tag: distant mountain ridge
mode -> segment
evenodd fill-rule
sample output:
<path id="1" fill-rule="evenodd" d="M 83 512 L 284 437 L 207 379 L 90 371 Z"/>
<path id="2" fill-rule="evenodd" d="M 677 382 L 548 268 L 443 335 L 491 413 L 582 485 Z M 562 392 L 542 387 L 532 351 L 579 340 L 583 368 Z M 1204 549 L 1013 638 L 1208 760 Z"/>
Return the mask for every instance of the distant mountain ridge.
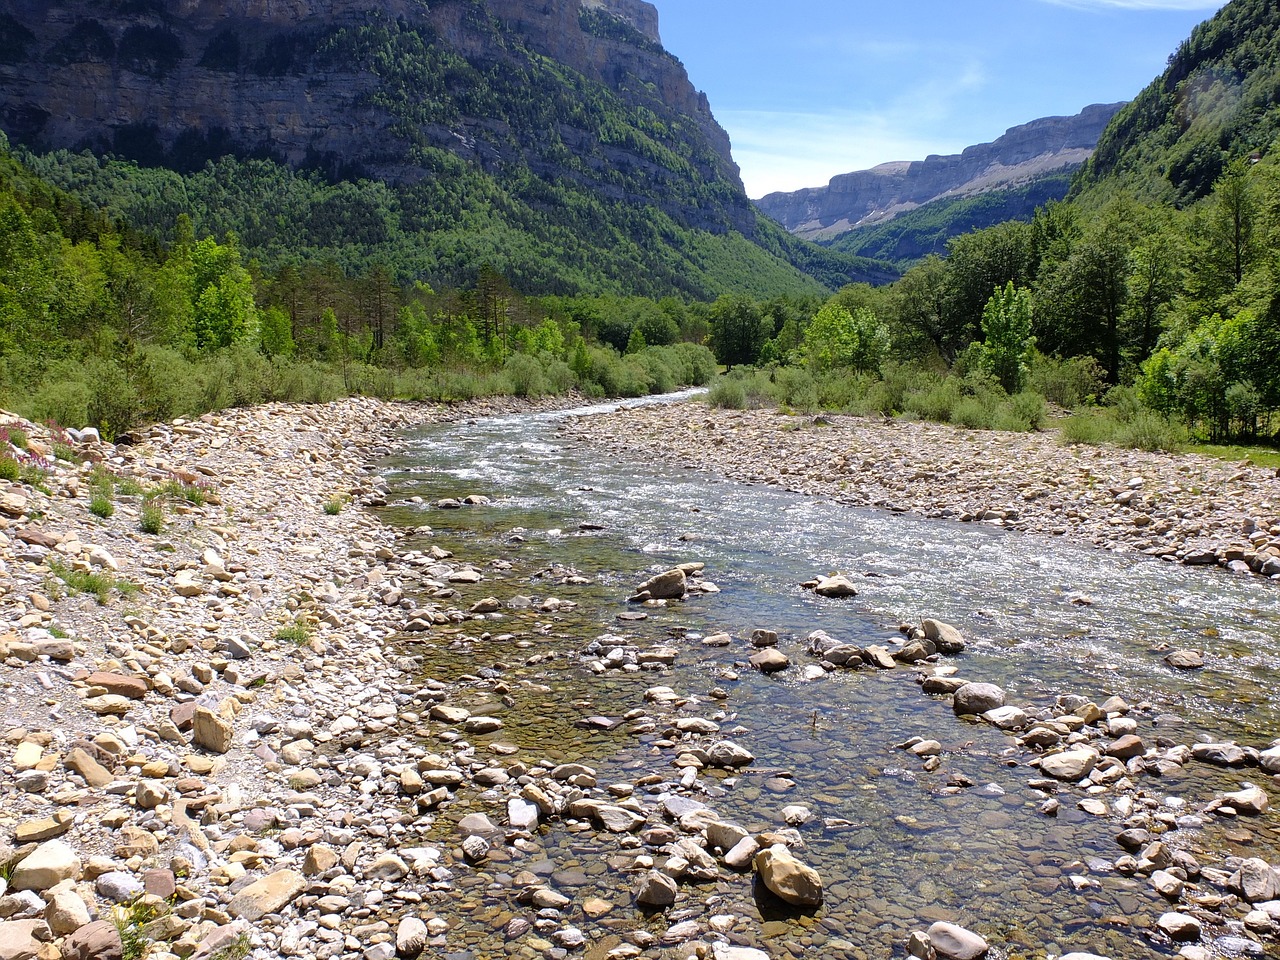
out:
<path id="1" fill-rule="evenodd" d="M 1090 158 L 1102 133 L 1123 104 L 1092 105 L 1071 117 L 1045 117 L 1011 128 L 994 142 L 967 147 L 960 155 L 930 156 L 922 161 L 900 161 L 834 177 L 826 187 L 774 193 L 756 201 L 758 208 L 796 235 L 810 240 L 829 240 L 860 227 L 883 223 L 935 201 L 978 195 L 1026 185 L 1038 179 L 1078 168 Z"/>

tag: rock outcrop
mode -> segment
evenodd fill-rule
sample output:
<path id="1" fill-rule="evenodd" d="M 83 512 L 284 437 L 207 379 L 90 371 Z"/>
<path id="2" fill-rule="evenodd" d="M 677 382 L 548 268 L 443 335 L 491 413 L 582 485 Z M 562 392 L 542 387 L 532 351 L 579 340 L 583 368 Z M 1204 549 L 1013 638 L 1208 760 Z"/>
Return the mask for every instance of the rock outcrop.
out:
<path id="1" fill-rule="evenodd" d="M 1012 128 L 994 142 L 967 147 L 960 155 L 931 156 L 922 161 L 885 163 L 874 168 L 833 177 L 827 186 L 788 193 L 773 193 L 757 201 L 757 207 L 795 234 L 810 239 L 832 238 L 855 228 L 888 220 L 937 199 L 985 193 L 1030 181 L 1037 177 L 1078 167 L 1090 157 L 1102 133 L 1122 104 L 1091 105 L 1075 116 L 1043 118 Z"/>
<path id="2" fill-rule="evenodd" d="M 35 149 L 88 148 L 187 171 L 228 153 L 263 156 L 342 177 L 360 175 L 411 184 L 428 175 L 423 148 L 446 151 L 492 172 L 523 166 L 545 179 L 569 178 L 615 198 L 656 203 L 691 227 L 754 230 L 754 216 L 731 157 L 729 140 L 679 61 L 660 46 L 657 9 L 643 0 L 486 0 L 482 2 L 412 0 L 154 0 L 124 4 L 57 0 L 5 5 L 0 27 L 0 130 Z M 664 200 L 675 177 L 731 186 L 718 210 L 679 197 Z M 599 113 L 618 110 L 638 129 L 649 121 L 648 135 L 604 142 L 595 126 Z M 618 183 L 617 170 L 644 174 Z"/>

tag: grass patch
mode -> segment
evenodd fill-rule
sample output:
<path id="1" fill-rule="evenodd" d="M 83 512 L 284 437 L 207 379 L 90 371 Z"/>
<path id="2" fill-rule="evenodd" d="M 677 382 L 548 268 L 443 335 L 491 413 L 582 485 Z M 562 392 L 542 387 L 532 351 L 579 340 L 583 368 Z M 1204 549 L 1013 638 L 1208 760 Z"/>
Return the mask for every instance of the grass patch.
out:
<path id="1" fill-rule="evenodd" d="M 16 459 L 10 456 L 2 455 L 0 458 L 0 480 L 15 482 L 19 480 L 20 476 L 20 466 Z"/>
<path id="2" fill-rule="evenodd" d="M 184 501 L 195 506 L 200 506 L 207 502 L 207 491 L 198 485 L 185 483 L 174 478 L 145 492 L 148 499 L 165 498 Z"/>
<path id="3" fill-rule="evenodd" d="M 323 506 L 324 513 L 331 516 L 339 514 L 342 510 L 345 502 L 343 498 L 335 497 L 325 502 Z"/>
<path id="4" fill-rule="evenodd" d="M 106 519 L 111 517 L 114 513 L 114 506 L 109 496 L 104 494 L 95 492 L 91 498 L 89 508 L 90 512 L 101 519 Z"/>
<path id="5" fill-rule="evenodd" d="M 1258 467 L 1280 470 L 1280 450 L 1265 447 L 1238 445 L 1195 444 L 1189 449 L 1193 452 L 1232 462 L 1244 461 Z"/>
<path id="6" fill-rule="evenodd" d="M 113 591 L 127 597 L 139 593 L 140 587 L 130 581 L 115 577 L 109 573 L 91 572 L 71 568 L 55 560 L 49 563 L 51 573 L 63 583 L 72 596 L 84 593 L 92 594 L 101 606 L 107 604 Z"/>
<path id="7" fill-rule="evenodd" d="M 301 647 L 310 643 L 312 636 L 312 630 L 308 625 L 300 621 L 296 621 L 291 624 L 282 627 L 275 632 L 274 638 L 277 642 L 290 644 Z"/>
<path id="8" fill-rule="evenodd" d="M 16 428 L 7 431 L 7 439 L 15 448 L 25 451 L 29 449 L 29 438 L 25 431 Z"/>
<path id="9" fill-rule="evenodd" d="M 71 445 L 61 442 L 54 442 L 53 447 L 53 455 L 56 459 L 71 463 L 79 463 L 83 460 Z"/>

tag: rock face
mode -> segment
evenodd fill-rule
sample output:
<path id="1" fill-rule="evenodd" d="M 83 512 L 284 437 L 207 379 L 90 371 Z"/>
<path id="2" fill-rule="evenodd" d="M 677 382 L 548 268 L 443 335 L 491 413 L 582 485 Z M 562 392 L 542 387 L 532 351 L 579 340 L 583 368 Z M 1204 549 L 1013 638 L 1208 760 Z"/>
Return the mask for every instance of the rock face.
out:
<path id="1" fill-rule="evenodd" d="M 607 189 L 606 169 L 642 167 L 657 184 L 647 198 L 692 225 L 754 231 L 754 216 L 731 158 L 729 140 L 678 60 L 660 47 L 657 9 L 643 0 L 487 0 L 483 2 L 404 0 L 173 0 L 109 5 L 90 0 L 55 0 L 49 3 L 8 4 L 0 15 L 0 31 L 7 39 L 0 61 L 0 129 L 37 149 L 86 147 L 189 170 L 226 153 L 266 154 L 289 164 L 398 182 L 417 181 L 422 174 L 411 155 L 411 141 L 459 155 L 490 170 L 523 160 L 537 176 L 596 179 L 595 188 Z M 697 177 L 731 184 L 733 197 L 713 212 L 673 198 L 664 185 L 677 175 L 637 148 L 609 145 L 565 116 L 553 119 L 555 150 L 545 149 L 546 124 L 518 131 L 519 108 L 507 118 L 467 111 L 468 90 L 497 62 L 523 78 L 540 57 L 550 58 L 636 109 L 654 112 L 671 133 L 665 146 L 690 163 Z M 551 105 L 557 96 L 574 96 L 549 73 L 499 96 Z M 431 77 L 440 82 L 426 110 L 394 91 L 421 88 Z M 422 42 L 428 53 L 410 68 L 407 52 Z M 563 151 L 594 160 L 566 168 Z M 397 72 L 425 66 L 426 73 L 409 76 Z M 393 50 L 397 68 L 380 58 Z"/>
<path id="2" fill-rule="evenodd" d="M 760 209 L 795 234 L 809 239 L 831 238 L 856 227 L 885 221 L 937 199 L 984 193 L 1021 183 L 1039 175 L 1073 169 L 1083 164 L 1092 153 L 1105 127 L 1123 104 L 1091 105 L 1075 116 L 1042 118 L 1010 129 L 994 142 L 968 147 L 959 155 L 931 156 L 922 161 L 890 163 L 833 178 L 826 187 L 771 194 L 757 201 Z"/>

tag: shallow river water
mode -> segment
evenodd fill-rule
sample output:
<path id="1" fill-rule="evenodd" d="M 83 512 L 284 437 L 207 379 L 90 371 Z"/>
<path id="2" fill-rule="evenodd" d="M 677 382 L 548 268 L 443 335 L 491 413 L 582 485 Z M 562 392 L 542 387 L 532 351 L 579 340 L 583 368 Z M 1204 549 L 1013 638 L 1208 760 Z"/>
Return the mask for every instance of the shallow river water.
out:
<path id="1" fill-rule="evenodd" d="M 667 917 L 641 915 L 630 902 L 631 858 L 616 839 L 555 824 L 542 828 L 539 851 L 505 854 L 458 879 L 459 897 L 437 909 L 458 921 L 447 954 L 460 959 L 543 954 L 542 942 L 503 937 L 511 917 L 533 915 L 510 898 L 510 875 L 531 868 L 575 900 L 568 917 L 588 934 L 587 956 L 601 955 L 638 928 L 661 936 L 674 920 L 720 917 L 731 941 L 759 946 L 773 956 L 903 957 L 909 933 L 946 918 L 988 936 L 1000 957 L 1045 957 L 1078 950 L 1120 959 L 1177 954 L 1152 927 L 1169 906 L 1143 879 L 1116 874 L 1118 819 L 1088 815 L 1075 806 L 1083 794 L 1066 785 L 1054 819 L 1039 812 L 1046 795 L 1027 786 L 1038 774 L 1008 735 L 956 719 L 946 701 L 922 695 L 912 669 L 840 672 L 805 680 L 804 638 L 816 628 L 861 646 L 894 640 L 899 625 L 932 616 L 959 626 L 970 645 L 954 662 L 961 676 L 1003 685 L 1011 704 L 1045 706 L 1062 693 L 1146 703 L 1140 734 L 1179 743 L 1232 738 L 1262 748 L 1280 735 L 1280 595 L 1275 584 L 966 524 L 858 509 L 773 488 L 739 484 L 646 458 L 644 437 L 635 437 L 635 457 L 619 458 L 562 434 L 571 418 L 597 415 L 608 407 L 435 425 L 416 432 L 385 470 L 398 502 L 384 514 L 388 522 L 434 529 L 428 540 L 486 568 L 486 582 L 465 589 L 465 599 L 555 596 L 578 606 L 560 615 L 519 610 L 414 644 L 432 677 L 465 683 L 492 667 L 512 690 L 506 702 L 476 683 L 470 707 L 502 718 L 504 730 L 469 740 L 482 753 L 493 742 L 518 746 L 524 759 L 581 760 L 600 770 L 600 784 L 678 774 L 662 732 L 584 731 L 574 721 L 646 707 L 644 691 L 662 683 L 687 699 L 682 713 L 712 718 L 758 759 L 734 777 L 703 773 L 707 805 L 752 830 L 780 829 L 782 806 L 805 803 L 816 817 L 802 827 L 803 858 L 825 878 L 826 902 L 815 914 L 795 914 L 754 890 L 749 874 L 696 888 Z M 1270 815 L 1248 821 L 1205 818 L 1164 838 L 1216 867 L 1226 855 L 1280 858 Z M 720 590 L 628 620 L 627 594 L 652 572 L 696 559 Z M 1177 775 L 1139 785 L 1178 814 L 1194 811 L 1244 776 L 1280 794 L 1257 768 L 1233 775 L 1193 762 Z M 582 648 L 606 633 L 642 647 L 668 642 L 682 651 L 671 672 L 591 675 Z M 770 678 L 743 668 L 754 628 L 775 629 L 794 667 Z M 1251 944 L 1239 923 L 1207 926 L 1205 943 L 1213 955 L 1280 954 L 1274 941 Z M 803 580 L 837 570 L 852 576 L 861 594 L 849 600 L 823 600 L 799 588 Z M 913 735 L 942 741 L 944 763 L 933 773 L 895 746 Z M 1203 649 L 1206 669 L 1182 675 L 1163 664 L 1167 649 Z M 503 813 L 477 794 L 461 797 L 441 818 L 441 832 L 471 809 Z M 492 497 L 492 504 L 460 510 L 434 509 L 436 499 L 472 495 Z M 740 639 L 725 650 L 703 647 L 698 637 L 721 631 Z M 612 906 L 601 919 L 586 919 L 580 905 L 593 896 Z M 590 580 L 585 586 L 560 583 L 567 568 Z"/>

